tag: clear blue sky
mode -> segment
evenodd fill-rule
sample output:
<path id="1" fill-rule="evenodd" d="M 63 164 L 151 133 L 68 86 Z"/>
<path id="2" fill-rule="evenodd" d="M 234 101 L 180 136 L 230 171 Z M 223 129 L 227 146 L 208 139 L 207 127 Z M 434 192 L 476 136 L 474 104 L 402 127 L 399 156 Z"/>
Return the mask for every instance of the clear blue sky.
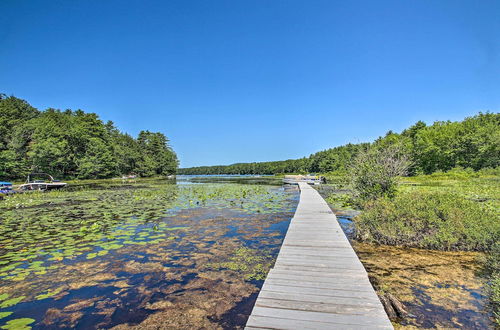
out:
<path id="1" fill-rule="evenodd" d="M 135 135 L 142 129 L 163 132 L 170 138 L 183 167 L 298 158 L 320 150 L 350 142 L 369 141 L 391 129 L 398 131 L 421 119 L 429 123 L 435 120 L 458 120 L 482 110 L 500 111 L 500 1 L 476 0 L 315 1 L 237 0 L 168 1 L 82 0 L 0 0 L 0 92 L 24 98 L 39 108 L 81 109 L 97 113 L 105 120 L 113 120 L 121 130 Z"/>

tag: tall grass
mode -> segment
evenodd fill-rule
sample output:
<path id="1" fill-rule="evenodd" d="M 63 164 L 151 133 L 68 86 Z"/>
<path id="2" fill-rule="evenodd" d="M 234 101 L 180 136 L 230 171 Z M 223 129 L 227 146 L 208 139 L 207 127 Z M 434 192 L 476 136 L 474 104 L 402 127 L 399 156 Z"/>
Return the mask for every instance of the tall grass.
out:
<path id="1" fill-rule="evenodd" d="M 446 192 L 415 192 L 400 193 L 394 199 L 382 198 L 366 203 L 364 210 L 355 220 L 357 237 L 362 240 L 368 240 L 386 244 L 445 250 L 488 250 L 500 237 L 500 222 L 496 213 L 490 208 L 459 195 Z"/>

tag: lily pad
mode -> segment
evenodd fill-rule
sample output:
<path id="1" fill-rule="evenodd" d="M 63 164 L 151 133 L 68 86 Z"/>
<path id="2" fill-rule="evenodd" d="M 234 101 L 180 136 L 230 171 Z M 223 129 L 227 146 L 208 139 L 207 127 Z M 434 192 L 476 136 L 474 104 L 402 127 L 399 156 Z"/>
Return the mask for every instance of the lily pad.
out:
<path id="1" fill-rule="evenodd" d="M 35 297 L 36 300 L 40 300 L 52 297 L 59 293 L 64 289 L 60 288 L 56 288 L 58 289 L 50 290 L 50 288 L 47 292 L 47 293 L 39 295 Z"/>
<path id="2" fill-rule="evenodd" d="M 18 318 L 20 319 L 16 319 L 8 321 L 5 325 L 0 328 L 3 329 L 12 329 L 19 330 L 30 329 L 32 328 L 28 325 L 31 324 L 36 321 L 35 320 L 31 318 Z"/>
<path id="3" fill-rule="evenodd" d="M 25 296 L 19 296 L 21 297 L 13 298 L 4 301 L 0 304 L 0 308 L 5 308 L 13 306 L 17 304 L 25 298 Z"/>
<path id="4" fill-rule="evenodd" d="M 13 313 L 14 312 L 0 312 L 0 319 L 2 319 L 6 317 L 7 317 Z"/>

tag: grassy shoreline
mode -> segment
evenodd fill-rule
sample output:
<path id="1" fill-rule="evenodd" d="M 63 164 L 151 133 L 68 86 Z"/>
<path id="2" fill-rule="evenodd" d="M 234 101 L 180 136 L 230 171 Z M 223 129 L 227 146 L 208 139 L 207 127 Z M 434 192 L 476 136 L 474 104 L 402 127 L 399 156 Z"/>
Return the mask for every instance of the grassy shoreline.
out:
<path id="1" fill-rule="evenodd" d="M 486 271 L 487 283 L 492 309 L 498 325 L 500 324 L 500 247 L 494 244 L 500 240 L 500 168 L 477 171 L 457 168 L 447 172 L 438 172 L 431 174 L 400 178 L 396 197 L 392 198 L 383 197 L 366 203 L 362 212 L 353 218 L 357 241 L 394 246 L 449 251 L 481 251 L 486 253 L 487 257 L 480 260 Z M 347 180 L 342 175 L 328 176 L 330 192 L 325 193 L 328 189 L 322 188 L 326 200 L 335 210 L 352 210 L 355 200 L 347 185 Z"/>

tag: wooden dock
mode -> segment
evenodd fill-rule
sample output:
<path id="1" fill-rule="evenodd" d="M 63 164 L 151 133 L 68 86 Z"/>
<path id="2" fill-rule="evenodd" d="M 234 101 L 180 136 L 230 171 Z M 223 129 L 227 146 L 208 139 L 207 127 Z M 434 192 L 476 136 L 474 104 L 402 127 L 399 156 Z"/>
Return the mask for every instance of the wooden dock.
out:
<path id="1" fill-rule="evenodd" d="M 246 325 L 246 329 L 391 329 L 392 325 L 387 316 L 382 305 L 369 281 L 366 272 L 328 205 L 315 189 L 305 183 L 299 183 L 301 192 L 300 199 L 295 215 L 291 222 L 274 267 L 269 273 Z"/>

